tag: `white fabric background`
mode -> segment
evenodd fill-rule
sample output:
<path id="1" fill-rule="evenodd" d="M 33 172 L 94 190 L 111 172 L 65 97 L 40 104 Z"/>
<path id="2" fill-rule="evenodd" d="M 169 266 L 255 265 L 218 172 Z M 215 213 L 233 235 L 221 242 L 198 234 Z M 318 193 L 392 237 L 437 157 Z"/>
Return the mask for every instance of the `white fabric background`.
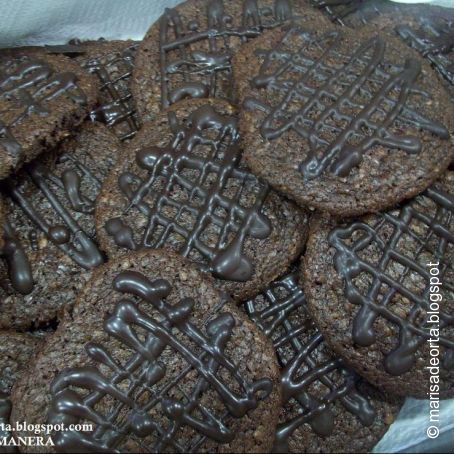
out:
<path id="1" fill-rule="evenodd" d="M 158 18 L 165 6 L 173 6 L 182 0 L 0 0 L 0 47 L 17 46 L 32 44 L 65 44 L 70 38 L 93 39 L 103 37 L 107 39 L 141 39 L 152 22 Z M 407 3 L 419 3 L 424 2 L 449 6 L 454 6 L 454 0 L 398 0 Z"/>
<path id="2" fill-rule="evenodd" d="M 141 39 L 153 21 L 157 19 L 166 6 L 171 7 L 182 0 L 0 0 L 0 47 L 39 44 L 62 44 L 73 38 L 88 39 L 96 39 L 102 37 L 106 39 Z M 401 452 L 454 452 L 454 399 L 441 402 L 441 435 L 435 440 L 430 440 L 426 435 L 429 411 L 427 402 L 408 398 L 398 418 L 375 449 L 378 453 Z M 427 3 L 437 4 L 454 7 L 454 0 L 426 0 Z M 404 3 L 421 3 L 425 0 L 399 0 Z"/>
<path id="3" fill-rule="evenodd" d="M 71 38 L 94 39 L 102 37 L 106 39 L 141 39 L 149 27 L 161 14 L 164 6 L 173 6 L 182 0 L 0 0 L 0 46 L 17 46 L 31 44 L 64 44 Z"/>

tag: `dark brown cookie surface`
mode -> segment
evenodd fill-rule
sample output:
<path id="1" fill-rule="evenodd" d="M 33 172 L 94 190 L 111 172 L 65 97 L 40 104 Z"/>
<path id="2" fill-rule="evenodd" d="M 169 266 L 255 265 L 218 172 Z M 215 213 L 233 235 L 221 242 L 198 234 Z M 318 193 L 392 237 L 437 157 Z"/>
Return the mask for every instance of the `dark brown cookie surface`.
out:
<path id="1" fill-rule="evenodd" d="M 84 451 L 89 448 L 99 450 L 118 450 L 122 452 L 266 452 L 270 450 L 277 418 L 280 395 L 278 380 L 279 373 L 272 345 L 237 308 L 224 300 L 209 279 L 184 259 L 170 252 L 156 251 L 143 251 L 127 255 L 100 268 L 80 295 L 73 310 L 61 324 L 31 367 L 28 375 L 19 381 L 13 391 L 13 421 L 62 423 L 92 423 L 96 432 L 59 432 L 53 439 L 60 450 Z"/>
<path id="2" fill-rule="evenodd" d="M 344 27 L 326 27 L 321 23 L 312 22 L 305 27 L 266 34 L 244 47 L 234 58 L 235 76 L 244 108 L 240 116 L 240 130 L 242 134 L 245 160 L 255 174 L 267 181 L 276 189 L 292 198 L 302 206 L 314 207 L 338 216 L 348 216 L 381 210 L 424 190 L 446 169 L 453 155 L 451 133 L 453 129 L 453 108 L 429 66 L 418 54 L 401 43 L 399 39 L 386 35 L 376 35 L 367 26 L 354 32 Z"/>
<path id="3" fill-rule="evenodd" d="M 2 195 L 0 195 L 0 226 L 3 226 L 6 215 L 6 208 L 4 200 Z M 0 255 L 1 257 L 4 253 L 3 249 L 4 247 L 4 240 L 3 235 L 0 235 Z"/>
<path id="4" fill-rule="evenodd" d="M 153 123 L 146 124 L 127 148 L 122 160 L 118 162 L 106 181 L 97 202 L 96 215 L 98 236 L 102 247 L 111 258 L 128 251 L 144 248 L 170 248 L 190 259 L 215 276 L 220 287 L 238 300 L 251 296 L 276 278 L 299 254 L 306 238 L 307 214 L 272 191 L 240 164 L 241 154 L 235 110 L 226 102 L 213 100 L 190 100 L 180 103 L 157 117 Z"/>
<path id="5" fill-rule="evenodd" d="M 188 0 L 173 8 L 167 9 L 161 17 L 149 30 L 138 50 L 132 88 L 140 115 L 145 120 L 153 119 L 159 111 L 184 98 L 203 98 L 212 97 L 224 99 L 235 104 L 237 94 L 233 91 L 231 60 L 241 45 L 249 40 L 258 36 L 264 31 L 292 21 L 304 22 L 322 14 L 301 1 L 285 0 Z"/>
<path id="6" fill-rule="evenodd" d="M 36 51 L 27 54 L 20 51 L 0 52 L 0 178 L 6 177 L 14 170 L 35 157 L 42 151 L 53 147 L 70 133 L 71 129 L 80 124 L 96 101 L 96 81 L 82 69 L 65 57 Z"/>
<path id="7" fill-rule="evenodd" d="M 11 410 L 10 392 L 13 385 L 26 368 L 34 355 L 37 354 L 43 343 L 41 339 L 31 335 L 18 333 L 11 331 L 0 331 L 0 439 L 5 440 L 10 440 L 11 435 L 3 425 L 9 424 L 9 418 Z M 15 447 L 5 447 L 3 444 L 0 448 L 0 452 L 4 453 L 13 452 L 17 452 Z"/>
<path id="8" fill-rule="evenodd" d="M 338 223 L 320 218 L 311 225 L 311 234 L 301 272 L 309 308 L 317 325 L 332 348 L 353 368 L 372 383 L 392 393 L 426 398 L 429 391 L 431 398 L 452 396 L 454 388 L 454 215 L 454 175 L 451 171 L 446 177 L 416 198 L 382 214 L 371 215 L 349 222 Z"/>
<path id="9" fill-rule="evenodd" d="M 34 355 L 37 354 L 43 343 L 42 339 L 29 334 L 19 333 L 12 331 L 0 331 L 0 393 L 9 394 L 15 381 L 20 377 L 22 369 L 27 367 Z"/>
<path id="10" fill-rule="evenodd" d="M 130 82 L 134 65 L 135 54 L 139 44 L 133 41 L 97 41 L 80 43 L 77 47 L 81 53 L 73 59 L 97 78 L 100 85 L 100 91 L 99 102 L 95 109 L 90 113 L 90 117 L 106 124 L 122 140 L 129 140 L 135 135 L 140 125 L 130 87 Z"/>
<path id="11" fill-rule="evenodd" d="M 334 355 L 308 315 L 305 298 L 302 289 L 298 286 L 296 271 L 275 281 L 262 293 L 245 303 L 245 308 L 250 317 L 273 342 L 281 369 L 281 380 L 283 396 L 283 404 L 280 415 L 273 452 L 359 452 L 368 452 L 381 437 L 393 420 L 400 407 L 399 399 L 391 399 L 374 388 L 345 366 L 342 360 Z"/>
<path id="12" fill-rule="evenodd" d="M 94 203 L 104 178 L 113 165 L 121 149 L 118 139 L 102 125 L 86 123 L 78 135 L 62 144 L 58 149 L 45 155 L 42 159 L 30 162 L 15 178 L 11 177 L 3 182 L 3 189 L 8 201 L 8 214 L 3 229 L 4 246 L 0 266 L 0 327 L 23 329 L 49 322 L 54 319 L 66 304 L 72 304 L 76 295 L 89 277 L 92 269 L 104 262 L 104 257 L 97 244 L 95 236 Z"/>

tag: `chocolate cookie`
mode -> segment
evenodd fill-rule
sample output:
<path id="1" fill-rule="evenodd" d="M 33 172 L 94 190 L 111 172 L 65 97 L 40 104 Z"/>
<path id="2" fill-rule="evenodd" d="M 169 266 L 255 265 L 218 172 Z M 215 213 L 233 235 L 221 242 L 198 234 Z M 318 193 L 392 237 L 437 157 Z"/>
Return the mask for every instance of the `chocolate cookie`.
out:
<path id="1" fill-rule="evenodd" d="M 80 432 L 70 431 L 53 434 L 58 451 L 181 452 L 267 452 L 271 449 L 280 403 L 279 373 L 272 345 L 237 308 L 227 302 L 214 287 L 210 276 L 202 274 L 186 260 L 168 251 L 144 251 L 126 255 L 99 269 L 79 296 L 73 310 L 59 327 L 31 367 L 28 374 L 15 385 L 12 396 L 13 406 L 12 420 L 36 424 L 46 421 L 55 424 L 92 423 L 93 431 Z"/>
<path id="2" fill-rule="evenodd" d="M 159 111 L 184 98 L 198 98 L 217 97 L 235 104 L 236 94 L 233 87 L 231 59 L 243 43 L 258 36 L 265 30 L 295 21 L 302 22 L 309 21 L 314 17 L 320 17 L 321 13 L 311 8 L 302 1 L 283 0 L 188 0 L 171 9 L 166 9 L 163 15 L 148 31 L 138 50 L 133 77 L 132 89 L 140 115 L 145 120 L 153 119 Z"/>
<path id="3" fill-rule="evenodd" d="M 321 217 L 311 225 L 311 235 L 301 269 L 308 306 L 317 325 L 330 345 L 348 364 L 372 383 L 395 394 L 434 399 L 454 396 L 454 173 L 450 172 L 439 182 L 414 199 L 384 213 L 371 215 L 353 221 L 337 223 Z"/>
<path id="4" fill-rule="evenodd" d="M 11 331 L 0 331 L 0 440 L 5 438 L 9 439 L 11 435 L 3 425 L 9 424 L 9 418 L 11 410 L 10 392 L 13 385 L 28 364 L 31 359 L 37 352 L 41 348 L 42 340 L 29 334 L 22 334 Z M 12 448 L 0 447 L 0 452 L 4 453 L 13 452 L 17 452 Z"/>
<path id="5" fill-rule="evenodd" d="M 140 125 L 130 87 L 130 81 L 134 64 L 135 54 L 139 43 L 132 41 L 96 41 L 80 43 L 77 47 L 83 52 L 75 57 L 75 61 L 98 78 L 100 85 L 99 103 L 90 114 L 91 118 L 105 123 L 122 140 L 129 140 L 135 135 Z"/>
<path id="6" fill-rule="evenodd" d="M 449 165 L 454 149 L 450 136 L 454 123 L 453 108 L 429 67 L 417 54 L 392 36 L 376 35 L 367 26 L 354 32 L 346 28 L 327 27 L 314 21 L 303 27 L 264 34 L 235 56 L 234 64 L 238 87 L 245 110 L 241 113 L 240 123 L 246 162 L 255 174 L 267 181 L 277 190 L 289 196 L 302 206 L 308 206 L 339 216 L 357 215 L 384 209 L 427 188 Z"/>
<path id="7" fill-rule="evenodd" d="M 31 325 L 36 327 L 55 318 L 65 305 L 72 304 L 75 296 L 87 281 L 93 268 L 103 263 L 104 257 L 98 247 L 95 237 L 94 204 L 104 178 L 113 165 L 121 149 L 118 139 L 101 124 L 86 123 L 78 135 L 62 144 L 59 148 L 30 163 L 15 177 L 10 177 L 3 182 L 3 191 L 8 197 L 8 216 L 3 228 L 5 244 L 1 255 L 7 260 L 0 260 L 0 328 L 28 329 Z"/>
<path id="8" fill-rule="evenodd" d="M 369 452 L 387 429 L 400 407 L 399 399 L 390 398 L 374 388 L 345 366 L 343 360 L 335 356 L 324 341 L 323 337 L 308 315 L 303 291 L 298 285 L 295 271 L 273 282 L 263 293 L 245 303 L 245 308 L 250 317 L 273 342 L 281 368 L 281 386 L 283 394 L 283 402 L 273 452 L 365 452 Z"/>
<path id="9" fill-rule="evenodd" d="M 252 174 L 240 163 L 241 153 L 235 110 L 222 100 L 189 100 L 178 104 L 158 116 L 153 123 L 145 124 L 105 182 L 97 202 L 96 223 L 100 244 L 110 257 L 115 257 L 126 251 L 144 248 L 167 248 L 175 250 L 218 278 L 217 285 L 238 300 L 249 298 L 281 274 L 300 252 L 306 238 L 307 215 L 291 203 L 280 197 Z"/>
<path id="10" fill-rule="evenodd" d="M 29 55 L 19 50 L 13 53 L 0 53 L 0 178 L 5 177 L 24 163 L 31 160 L 44 150 L 51 148 L 68 135 L 73 128 L 81 123 L 96 101 L 96 81 L 82 69 L 66 57 L 34 51 Z"/>

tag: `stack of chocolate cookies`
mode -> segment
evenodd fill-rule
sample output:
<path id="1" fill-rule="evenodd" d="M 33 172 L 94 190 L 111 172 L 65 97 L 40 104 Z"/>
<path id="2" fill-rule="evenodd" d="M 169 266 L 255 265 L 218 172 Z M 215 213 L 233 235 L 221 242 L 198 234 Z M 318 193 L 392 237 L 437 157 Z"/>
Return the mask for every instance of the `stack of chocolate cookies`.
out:
<path id="1" fill-rule="evenodd" d="M 454 396 L 454 170 L 454 90 L 454 10 L 434 7 L 399 5 L 387 1 L 189 0 L 163 12 L 141 41 L 70 41 L 67 45 L 0 49 L 0 192 L 0 421 L 14 429 L 0 431 L 8 449 L 33 452 L 370 452 L 396 417 L 406 396 L 439 401 Z M 44 424 L 54 425 L 36 443 L 33 427 Z M 16 422 L 28 423 L 15 431 Z"/>

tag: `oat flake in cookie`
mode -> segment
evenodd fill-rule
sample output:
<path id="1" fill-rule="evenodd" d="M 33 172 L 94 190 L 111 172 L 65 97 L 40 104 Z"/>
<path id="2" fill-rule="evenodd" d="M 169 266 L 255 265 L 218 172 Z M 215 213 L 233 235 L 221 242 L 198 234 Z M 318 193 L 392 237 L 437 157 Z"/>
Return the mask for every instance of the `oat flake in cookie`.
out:
<path id="1" fill-rule="evenodd" d="M 135 54 L 139 43 L 132 41 L 96 41 L 82 43 L 76 46 L 82 53 L 73 59 L 91 73 L 97 77 L 100 85 L 100 95 L 98 104 L 90 113 L 90 118 L 103 122 L 122 140 L 129 140 L 135 135 L 140 125 L 130 87 L 130 82 L 134 65 Z"/>
<path id="2" fill-rule="evenodd" d="M 53 320 L 67 304 L 72 304 L 76 295 L 83 286 L 94 268 L 104 262 L 104 257 L 97 244 L 95 236 L 94 204 L 104 178 L 112 167 L 121 149 L 118 139 L 103 125 L 86 123 L 75 137 L 66 141 L 57 149 L 26 165 L 20 173 L 3 181 L 2 189 L 8 200 L 6 221 L 3 225 L 4 244 L 0 261 L 0 327 L 22 329 L 43 325 Z"/>
<path id="3" fill-rule="evenodd" d="M 454 393 L 454 174 L 450 173 L 418 197 L 384 213 L 371 215 L 351 221 L 338 223 L 321 218 L 311 224 L 311 234 L 301 272 L 310 311 L 317 325 L 330 345 L 348 364 L 372 383 L 392 393 L 426 398 L 431 384 L 439 386 L 437 397 L 451 397 Z M 439 383 L 430 378 L 428 369 L 433 353 L 430 349 L 437 349 L 439 362 Z M 437 277 L 441 285 L 435 287 L 436 280 L 433 276 Z"/>
<path id="4" fill-rule="evenodd" d="M 376 35 L 367 27 L 354 32 L 346 28 L 325 27 L 322 23 L 312 22 L 305 27 L 264 34 L 237 54 L 234 60 L 235 76 L 244 108 L 240 116 L 240 130 L 242 134 L 245 160 L 255 174 L 267 181 L 276 189 L 292 198 L 300 205 L 316 208 L 338 216 L 356 215 L 383 209 L 423 191 L 448 167 L 454 148 L 450 136 L 454 120 L 453 107 L 427 63 L 395 37 Z"/>
<path id="5" fill-rule="evenodd" d="M 233 86 L 231 60 L 242 44 L 258 36 L 265 30 L 295 21 L 302 22 L 309 21 L 316 17 L 324 19 L 318 11 L 309 7 L 305 2 L 298 0 L 188 0 L 172 8 L 168 8 L 161 17 L 148 31 L 138 50 L 133 78 L 132 88 L 142 120 L 150 120 L 161 110 L 182 99 L 216 97 L 235 103 L 236 95 Z"/>
<path id="6" fill-rule="evenodd" d="M 278 384 L 279 372 L 272 345 L 239 309 L 227 302 L 214 287 L 210 276 L 201 273 L 185 259 L 173 253 L 160 250 L 128 254 L 100 268 L 79 296 L 73 310 L 62 323 L 23 379 L 14 387 L 12 420 L 37 424 L 46 422 L 70 424 L 88 422 L 93 424 L 96 432 L 60 432 L 53 435 L 58 450 L 79 452 L 88 450 L 134 452 L 270 452 L 279 409 L 280 393 Z"/>
<path id="7" fill-rule="evenodd" d="M 144 125 L 106 180 L 98 199 L 96 212 L 97 232 L 102 247 L 111 258 L 128 251 L 144 248 L 160 248 L 173 249 L 198 264 L 204 271 L 211 272 L 217 279 L 218 286 L 239 300 L 252 296 L 278 276 L 300 252 L 306 238 L 307 214 L 269 189 L 268 185 L 259 180 L 241 164 L 241 154 L 235 110 L 227 102 L 213 100 L 190 100 L 179 103 L 157 117 L 155 121 Z"/>
<path id="8" fill-rule="evenodd" d="M 401 402 L 397 399 L 388 397 L 374 388 L 345 366 L 343 360 L 333 354 L 307 313 L 306 302 L 302 289 L 298 285 L 295 271 L 273 282 L 263 293 L 245 303 L 245 308 L 250 317 L 273 342 L 281 368 L 281 378 L 283 402 L 276 434 L 273 452 L 329 452 L 368 452 L 383 435 L 399 410 Z"/>
<path id="9" fill-rule="evenodd" d="M 96 101 L 96 82 L 78 66 L 65 57 L 47 54 L 43 52 L 34 51 L 28 55 L 20 51 L 0 53 L 0 178 L 6 177 L 14 170 L 35 157 L 41 152 L 56 145 L 60 141 L 70 134 L 71 129 L 80 124 Z"/>

